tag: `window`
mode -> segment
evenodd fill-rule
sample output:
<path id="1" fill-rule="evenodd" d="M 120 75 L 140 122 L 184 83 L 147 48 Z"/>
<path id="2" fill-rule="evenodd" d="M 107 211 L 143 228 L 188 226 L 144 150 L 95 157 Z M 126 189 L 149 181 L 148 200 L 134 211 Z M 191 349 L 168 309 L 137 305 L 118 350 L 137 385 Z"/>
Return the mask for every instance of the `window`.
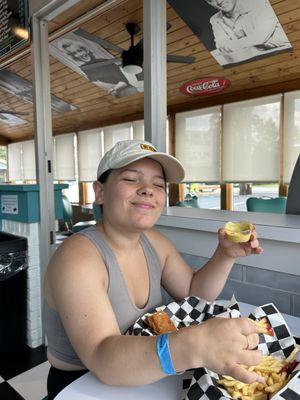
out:
<path id="1" fill-rule="evenodd" d="M 0 182 L 5 182 L 8 180 L 7 173 L 7 146 L 0 146 Z"/>
<path id="2" fill-rule="evenodd" d="M 71 203 L 79 203 L 78 173 L 77 152 L 77 143 L 76 136 L 73 132 L 69 134 L 59 135 L 54 137 L 54 151 L 53 155 L 54 165 L 54 177 L 55 183 L 65 183 L 69 185 L 69 189 L 64 189 L 64 193 L 68 198 Z"/>
<path id="3" fill-rule="evenodd" d="M 27 181 L 33 181 L 35 184 L 36 178 L 36 170 L 34 141 L 30 140 L 28 141 L 20 142 L 8 144 L 8 177 L 9 181 L 13 181 L 19 183 L 23 183 Z"/>
<path id="4" fill-rule="evenodd" d="M 209 184 L 198 182 L 189 183 L 185 184 L 185 201 L 189 202 L 194 199 L 191 204 L 196 202 L 197 207 L 204 209 L 211 209 L 220 210 L 220 197 L 221 189 L 219 184 Z"/>
<path id="5" fill-rule="evenodd" d="M 229 104 L 224 106 L 223 153 L 223 180 L 226 182 L 270 182 L 279 181 L 280 173 L 280 136 L 279 132 L 280 118 L 280 95 L 268 97 L 235 103 Z"/>
<path id="6" fill-rule="evenodd" d="M 78 182 L 76 181 L 69 181 L 61 182 L 60 180 L 60 183 L 65 183 L 69 185 L 69 187 L 68 188 L 63 190 L 63 192 L 68 198 L 71 203 L 79 203 L 79 193 Z"/>
<path id="7" fill-rule="evenodd" d="M 92 182 L 97 178 L 96 176 L 97 168 L 101 158 L 103 157 L 103 130 L 99 128 L 94 130 L 83 131 L 78 133 L 78 160 L 79 182 Z"/>
<path id="8" fill-rule="evenodd" d="M 220 182 L 220 142 L 221 120 L 221 107 L 211 108 L 176 114 L 176 148 L 175 152 L 176 156 L 182 163 L 186 172 L 185 181 L 196 182 Z"/>
<path id="9" fill-rule="evenodd" d="M 181 161 L 185 169 L 186 174 L 185 179 L 185 197 L 188 200 L 194 197 L 192 204 L 201 208 L 216 209 L 220 209 L 220 187 L 218 183 L 220 180 L 220 144 L 221 122 L 221 106 L 188 112 L 176 114 L 176 149 L 175 153 L 177 158 Z"/>
<path id="10" fill-rule="evenodd" d="M 22 158 L 21 153 L 21 144 L 19 141 L 18 143 L 14 143 L 8 144 L 8 180 L 11 181 L 16 181 L 21 180 L 23 179 L 22 174 L 22 169 L 21 162 Z"/>
<path id="11" fill-rule="evenodd" d="M 28 181 L 36 181 L 36 170 L 35 151 L 34 142 L 35 141 L 31 140 L 30 141 L 26 141 L 22 142 L 22 150 L 23 172 L 23 180 Z"/>
<path id="12" fill-rule="evenodd" d="M 247 211 L 246 204 L 246 200 L 250 197 L 261 197 L 268 198 L 277 197 L 279 192 L 279 185 L 277 181 L 272 183 L 256 183 L 238 184 L 234 184 L 233 193 L 234 191 L 233 197 L 234 195 L 233 202 L 233 207 L 234 211 Z"/>
<path id="13" fill-rule="evenodd" d="M 72 181 L 76 179 L 75 174 L 75 164 L 76 166 L 75 157 L 76 136 L 73 132 L 69 134 L 58 135 L 54 137 L 54 152 L 53 156 L 54 164 L 54 179 L 58 181 Z"/>
<path id="14" fill-rule="evenodd" d="M 105 127 L 103 128 L 104 134 L 104 153 L 106 152 L 114 146 L 118 141 L 127 140 L 132 138 L 132 124 L 130 123 L 124 123 L 126 124 L 121 124 Z"/>
<path id="15" fill-rule="evenodd" d="M 91 182 L 89 182 L 85 185 L 87 185 L 87 202 L 89 203 L 93 203 L 95 200 L 95 196 L 93 188 L 93 183 Z"/>

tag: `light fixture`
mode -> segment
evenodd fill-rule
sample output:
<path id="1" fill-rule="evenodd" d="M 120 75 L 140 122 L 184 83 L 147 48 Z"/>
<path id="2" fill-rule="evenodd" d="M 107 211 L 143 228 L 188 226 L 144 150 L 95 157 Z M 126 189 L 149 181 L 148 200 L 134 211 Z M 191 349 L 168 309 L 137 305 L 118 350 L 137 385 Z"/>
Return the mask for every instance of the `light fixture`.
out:
<path id="1" fill-rule="evenodd" d="M 28 29 L 22 28 L 23 27 L 13 26 L 11 30 L 14 35 L 22 39 L 27 40 L 29 39 L 29 33 Z"/>
<path id="2" fill-rule="evenodd" d="M 138 74 L 142 72 L 143 58 L 143 53 L 138 49 L 136 49 L 132 44 L 129 49 L 127 51 L 123 51 L 122 56 L 122 65 L 123 71 L 129 74 Z"/>
<path id="3" fill-rule="evenodd" d="M 127 65 L 123 66 L 123 68 L 122 68 L 124 72 L 130 74 L 134 74 L 134 75 L 138 74 L 142 72 L 142 68 L 140 66 L 132 64 Z"/>

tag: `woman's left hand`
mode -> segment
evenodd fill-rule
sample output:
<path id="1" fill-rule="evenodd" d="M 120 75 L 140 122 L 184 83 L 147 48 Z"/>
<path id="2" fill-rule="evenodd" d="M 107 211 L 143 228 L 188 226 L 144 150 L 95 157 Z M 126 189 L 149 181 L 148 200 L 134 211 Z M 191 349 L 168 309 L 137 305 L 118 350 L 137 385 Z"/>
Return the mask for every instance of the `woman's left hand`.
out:
<path id="1" fill-rule="evenodd" d="M 218 230 L 219 246 L 223 253 L 229 257 L 234 258 L 243 257 L 248 256 L 252 254 L 261 254 L 263 251 L 262 247 L 259 246 L 259 242 L 257 238 L 257 234 L 255 230 L 252 231 L 251 236 L 249 241 L 245 243 L 234 243 L 227 239 L 225 229 L 222 228 Z"/>

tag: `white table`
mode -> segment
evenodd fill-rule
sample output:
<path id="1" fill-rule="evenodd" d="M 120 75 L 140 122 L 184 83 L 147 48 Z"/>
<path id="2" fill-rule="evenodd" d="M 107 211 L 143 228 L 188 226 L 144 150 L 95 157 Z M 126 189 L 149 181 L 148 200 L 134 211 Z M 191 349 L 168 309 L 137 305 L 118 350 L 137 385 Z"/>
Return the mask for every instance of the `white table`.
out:
<path id="1" fill-rule="evenodd" d="M 155 399 L 172 400 L 180 400 L 182 377 L 180 376 L 174 376 L 168 377 L 152 384 L 136 387 L 115 387 L 102 384 L 92 373 L 87 373 L 72 383 L 61 392 L 54 400 L 151 400 Z M 286 321 L 291 331 L 294 336 L 300 337 L 300 318 L 294 317 L 286 314 L 282 314 Z M 239 302 L 242 315 L 247 316 L 256 307 L 249 304 Z M 227 304 L 229 302 L 225 301 L 221 303 Z"/>

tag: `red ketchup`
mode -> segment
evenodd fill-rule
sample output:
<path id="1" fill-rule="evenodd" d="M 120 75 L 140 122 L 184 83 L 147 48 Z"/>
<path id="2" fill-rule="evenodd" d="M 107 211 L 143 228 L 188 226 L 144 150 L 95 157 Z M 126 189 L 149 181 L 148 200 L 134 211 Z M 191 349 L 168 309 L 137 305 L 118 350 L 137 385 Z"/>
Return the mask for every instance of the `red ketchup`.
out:
<path id="1" fill-rule="evenodd" d="M 293 361 L 292 361 L 288 363 L 282 368 L 280 372 L 286 372 L 289 376 L 292 373 L 295 368 L 295 367 L 300 363 L 295 360 Z"/>

